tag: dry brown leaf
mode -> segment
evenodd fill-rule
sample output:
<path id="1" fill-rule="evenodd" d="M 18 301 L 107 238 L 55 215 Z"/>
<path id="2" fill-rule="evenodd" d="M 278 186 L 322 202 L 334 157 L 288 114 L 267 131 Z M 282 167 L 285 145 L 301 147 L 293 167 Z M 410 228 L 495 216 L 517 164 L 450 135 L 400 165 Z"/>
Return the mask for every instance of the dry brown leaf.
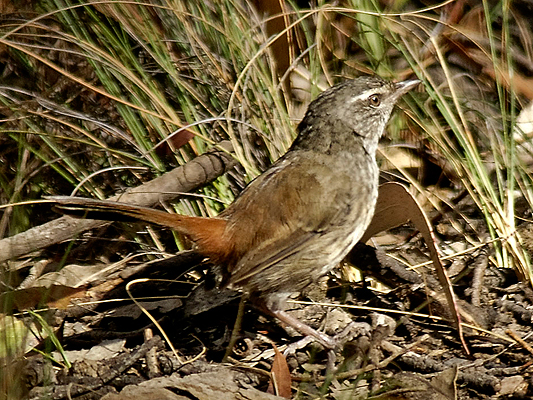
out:
<path id="1" fill-rule="evenodd" d="M 24 289 L 20 289 L 4 293 L 0 297 L 0 305 L 1 309 L 6 309 L 12 305 L 19 310 L 24 310 L 36 307 L 40 305 L 46 305 L 50 307 L 61 309 L 66 309 L 73 298 L 78 298 L 84 296 L 86 288 L 82 287 L 75 288 L 62 285 L 52 285 L 48 287 L 35 287 Z"/>
<path id="2" fill-rule="evenodd" d="M 408 191 L 406 187 L 400 184 L 391 182 L 384 184 L 379 187 L 379 192 L 378 199 L 374 216 L 369 227 L 360 242 L 365 242 L 377 233 L 396 227 L 410 221 L 412 222 L 422 235 L 430 252 L 430 256 L 440 282 L 443 288 L 458 334 L 460 340 L 467 354 L 470 354 L 463 337 L 460 318 L 451 284 L 438 255 L 435 238 L 431 224 L 417 201 Z"/>
<path id="3" fill-rule="evenodd" d="M 285 356 L 281 353 L 279 351 L 274 343 L 272 343 L 275 355 L 271 370 L 271 378 L 267 392 L 271 394 L 275 394 L 278 396 L 290 399 L 292 394 L 291 386 L 292 382 L 291 376 Z"/>
<path id="4" fill-rule="evenodd" d="M 453 400 L 457 400 L 457 387 L 456 383 L 458 375 L 458 366 L 453 367 L 440 372 L 434 377 L 431 380 L 431 384 L 434 388 L 438 390 L 448 398 Z"/>

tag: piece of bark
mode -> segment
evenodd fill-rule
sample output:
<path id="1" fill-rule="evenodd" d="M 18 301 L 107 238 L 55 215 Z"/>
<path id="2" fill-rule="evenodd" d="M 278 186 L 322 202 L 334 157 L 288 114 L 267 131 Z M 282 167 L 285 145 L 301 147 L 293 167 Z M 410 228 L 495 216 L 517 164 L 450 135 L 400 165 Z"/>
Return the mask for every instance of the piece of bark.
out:
<path id="1" fill-rule="evenodd" d="M 199 400 L 236 400 L 240 399 L 255 400 L 285 400 L 281 397 L 262 392 L 250 386 L 249 384 L 243 385 L 238 373 L 226 367 L 213 366 L 207 371 L 180 376 L 177 372 L 168 377 L 163 377 L 157 378 L 144 382 L 136 387 L 145 389 L 150 388 L 159 388 L 163 387 L 182 394 L 186 394 L 188 398 L 193 398 Z M 128 388 L 129 393 L 134 392 L 135 388 Z"/>

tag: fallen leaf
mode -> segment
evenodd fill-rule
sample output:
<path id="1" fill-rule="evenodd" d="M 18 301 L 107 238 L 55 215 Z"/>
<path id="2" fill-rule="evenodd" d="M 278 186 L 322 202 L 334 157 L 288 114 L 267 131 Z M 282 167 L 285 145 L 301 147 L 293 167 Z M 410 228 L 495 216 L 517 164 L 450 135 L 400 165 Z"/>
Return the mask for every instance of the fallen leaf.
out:
<path id="1" fill-rule="evenodd" d="M 438 254 L 434 233 L 430 222 L 415 198 L 409 193 L 406 187 L 398 183 L 390 182 L 380 186 L 378 198 L 375 213 L 370 225 L 360 241 L 364 243 L 377 233 L 390 229 L 411 221 L 422 235 L 429 250 L 432 261 L 445 294 L 458 334 L 460 340 L 466 353 L 470 354 L 463 336 L 461 322 L 452 287 Z"/>
<path id="2" fill-rule="evenodd" d="M 292 381 L 290 373 L 286 359 L 282 353 L 280 353 L 275 344 L 272 343 L 275 354 L 274 359 L 271 370 L 271 378 L 267 392 L 282 397 L 289 399 L 291 398 L 292 392 L 291 387 Z"/>
<path id="3" fill-rule="evenodd" d="M 61 309 L 66 309 L 72 299 L 81 297 L 85 294 L 86 288 L 82 287 L 75 288 L 62 285 L 52 285 L 47 287 L 42 286 L 16 290 L 4 293 L 0 295 L 0 305 L 1 309 L 12 309 L 13 307 L 19 310 L 25 310 L 39 306 L 46 305 L 50 307 Z"/>

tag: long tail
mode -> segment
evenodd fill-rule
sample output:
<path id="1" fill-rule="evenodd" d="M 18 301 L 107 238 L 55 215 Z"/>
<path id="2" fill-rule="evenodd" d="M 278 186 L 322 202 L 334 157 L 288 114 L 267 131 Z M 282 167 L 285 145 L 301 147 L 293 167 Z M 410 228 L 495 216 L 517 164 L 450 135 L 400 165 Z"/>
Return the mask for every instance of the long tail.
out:
<path id="1" fill-rule="evenodd" d="M 51 201 L 59 212 L 68 215 L 79 218 L 100 219 L 100 220 L 130 222 L 135 221 L 142 221 L 151 223 L 170 228 L 174 230 L 189 236 L 194 241 L 201 241 L 207 239 L 207 237 L 220 236 L 225 226 L 225 220 L 217 218 L 207 218 L 187 216 L 177 214 L 173 214 L 155 209 L 107 200 L 99 200 L 79 197 L 59 196 L 51 196 L 45 198 Z"/>

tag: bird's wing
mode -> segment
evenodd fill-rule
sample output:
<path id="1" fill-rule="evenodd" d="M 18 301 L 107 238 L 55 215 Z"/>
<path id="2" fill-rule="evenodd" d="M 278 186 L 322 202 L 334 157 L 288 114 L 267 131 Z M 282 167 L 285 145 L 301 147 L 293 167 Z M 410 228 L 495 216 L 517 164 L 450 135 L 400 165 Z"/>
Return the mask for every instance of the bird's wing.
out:
<path id="1" fill-rule="evenodd" d="M 325 231 L 330 231 L 340 226 L 344 228 L 349 208 L 353 206 L 352 179 L 357 179 L 357 173 L 352 174 L 328 171 L 325 175 L 323 170 L 332 167 L 320 162 L 320 158 L 298 157 L 293 156 L 289 159 L 282 159 L 250 185 L 225 213 L 228 221 L 227 233 L 235 240 L 225 240 L 225 243 L 235 243 L 236 264 L 229 266 L 230 283 L 237 283 L 275 264 L 281 263 L 299 252 L 305 252 L 307 247 L 315 243 Z M 334 179 L 322 179 L 333 175 Z"/>
<path id="2" fill-rule="evenodd" d="M 249 253 L 236 264 L 231 272 L 228 283 L 235 284 L 240 284 L 255 275 L 274 265 L 279 264 L 297 254 L 305 250 L 311 240 L 316 238 L 316 232 L 305 232 L 300 230 L 294 232 L 289 236 L 260 247 Z"/>

